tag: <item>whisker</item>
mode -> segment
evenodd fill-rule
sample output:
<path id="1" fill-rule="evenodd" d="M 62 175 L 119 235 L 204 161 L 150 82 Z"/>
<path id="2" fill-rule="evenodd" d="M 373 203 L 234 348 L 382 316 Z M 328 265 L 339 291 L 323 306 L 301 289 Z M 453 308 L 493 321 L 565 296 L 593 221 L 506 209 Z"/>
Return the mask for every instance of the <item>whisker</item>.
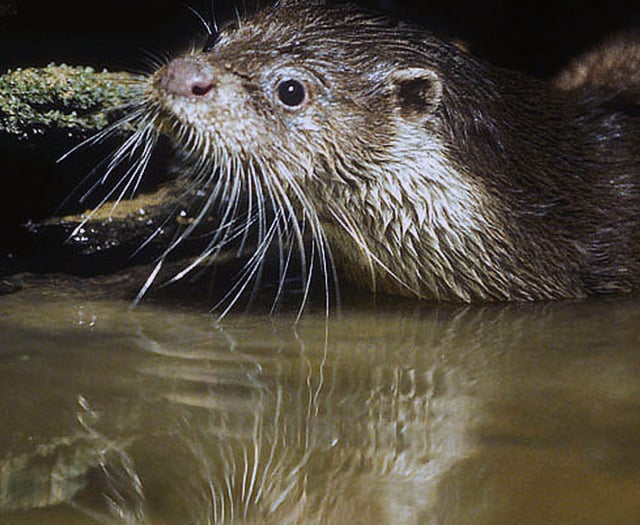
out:
<path id="1" fill-rule="evenodd" d="M 375 265 L 381 268 L 400 285 L 417 296 L 421 295 L 419 291 L 415 289 L 407 283 L 373 253 L 366 243 L 363 236 L 344 212 L 338 213 L 332 209 L 331 213 L 338 223 L 352 239 L 360 249 L 365 257 L 368 263 L 372 281 L 372 290 L 376 290 L 375 275 Z"/>
<path id="2" fill-rule="evenodd" d="M 74 229 L 68 238 L 71 238 L 77 235 L 85 226 L 111 198 L 118 190 L 121 186 L 125 186 L 124 194 L 126 191 L 128 175 L 131 173 L 137 173 L 140 177 L 145 170 L 151 156 L 152 149 L 149 149 L 148 155 L 144 155 L 138 159 L 137 164 L 127 170 L 126 174 L 103 196 L 99 202 L 83 219 Z M 81 198 L 79 202 L 83 202 L 99 185 L 104 184 L 104 177 L 91 187 Z M 123 191 L 114 206 L 114 210 L 123 195 Z M 115 165 L 109 170 L 112 171 L 115 167 Z"/>
<path id="3" fill-rule="evenodd" d="M 197 9 L 192 6 L 188 4 L 181 3 L 181 5 L 192 13 L 198 20 L 205 29 L 208 35 L 210 36 L 215 34 L 214 29 L 206 19 Z"/>
<path id="4" fill-rule="evenodd" d="M 210 5 L 210 13 L 211 21 L 210 26 L 212 26 L 216 34 L 220 33 L 219 29 L 219 25 L 217 21 L 216 11 L 215 4 L 215 0 L 211 0 Z"/>
<path id="5" fill-rule="evenodd" d="M 121 128 L 145 115 L 147 111 L 145 107 L 137 107 L 124 116 L 115 121 L 96 133 L 85 139 L 71 148 L 56 160 L 57 163 L 62 162 L 80 149 L 88 146 L 97 144 L 113 133 L 119 128 Z M 139 103 L 131 103 L 123 105 L 114 110 L 126 112 L 129 108 L 141 105 Z"/>
<path id="6" fill-rule="evenodd" d="M 137 49 L 143 56 L 140 61 L 142 62 L 143 66 L 147 68 L 148 72 L 156 71 L 171 60 L 171 53 L 165 50 L 161 51 L 156 50 L 152 51 L 140 45 Z M 146 76 L 145 71 L 139 74 Z"/>
<path id="7" fill-rule="evenodd" d="M 58 163 L 80 148 L 92 144 L 96 144 L 105 139 L 119 127 L 134 123 L 137 120 L 145 122 L 143 108 L 138 108 L 132 114 L 120 119 L 101 131 L 77 145 L 60 158 Z M 96 164 L 93 169 L 89 172 L 69 195 L 62 202 L 59 206 L 56 213 L 59 213 L 69 202 L 72 196 L 88 181 L 94 177 L 97 172 L 106 169 L 104 165 L 110 163 L 114 154 L 111 154 Z M 77 199 L 79 203 L 85 202 L 90 195 L 102 184 L 102 178 L 93 184 Z M 152 121 L 138 127 L 138 129 L 132 134 L 137 135 L 143 135 L 146 133 L 153 136 L 152 128 L 153 124 Z M 145 139 L 155 141 L 155 137 Z"/>
<path id="8" fill-rule="evenodd" d="M 265 237 L 265 238 L 245 265 L 236 283 L 223 297 L 214 307 L 212 310 L 215 311 L 228 301 L 228 303 L 224 310 L 218 315 L 218 319 L 223 319 L 230 311 L 240 298 L 242 294 L 258 271 L 264 261 L 264 255 L 273 238 L 276 229 L 275 225 L 276 221 L 274 220 Z M 230 300 L 232 294 L 236 295 Z"/>
<path id="9" fill-rule="evenodd" d="M 178 281 L 183 278 L 197 267 L 201 266 L 204 261 L 210 257 L 214 257 L 224 248 L 224 244 L 214 243 L 208 246 L 195 260 L 178 273 L 168 280 L 166 284 L 170 284 Z M 234 235 L 229 237 L 226 241 L 231 242 L 242 235 L 243 231 L 239 229 Z"/>
<path id="10" fill-rule="evenodd" d="M 118 205 L 126 196 L 129 191 L 132 198 L 136 194 L 147 166 L 152 155 L 154 147 L 154 143 L 148 139 L 144 144 L 144 148 L 135 164 L 125 172 L 125 174 L 121 177 L 121 181 L 126 181 L 123 187 L 111 208 L 111 214 L 116 209 Z M 135 150 L 139 148 L 140 144 L 139 143 L 134 146 Z"/>

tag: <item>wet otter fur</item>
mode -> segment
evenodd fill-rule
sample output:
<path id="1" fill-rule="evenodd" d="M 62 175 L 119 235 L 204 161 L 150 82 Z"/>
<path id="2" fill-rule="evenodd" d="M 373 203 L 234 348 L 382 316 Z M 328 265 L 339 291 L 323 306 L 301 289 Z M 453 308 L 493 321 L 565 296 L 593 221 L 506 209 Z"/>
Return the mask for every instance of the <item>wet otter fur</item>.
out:
<path id="1" fill-rule="evenodd" d="M 340 277 L 375 291 L 425 299 L 453 301 L 558 299 L 631 292 L 640 286 L 640 96 L 622 96 L 620 86 L 559 86 L 489 65 L 424 29 L 349 5 L 330 7 L 295 1 L 265 8 L 251 18 L 234 22 L 215 34 L 206 49 L 174 59 L 150 77 L 145 88 L 145 115 L 141 133 L 169 133 L 197 164 L 198 179 L 211 197 L 200 213 L 209 214 L 216 203 L 224 203 L 222 218 L 228 229 L 214 237 L 202 260 L 250 228 L 258 229 L 258 248 L 243 277 L 254 277 L 269 245 L 279 245 L 282 277 L 297 249 L 309 274 L 319 270 L 327 283 L 333 266 Z M 250 209 L 239 219 L 241 201 Z"/>
<path id="2" fill-rule="evenodd" d="M 621 34 L 607 39 L 603 43 L 573 59 L 557 76 L 553 82 L 559 88 L 568 90 L 586 87 L 592 89 L 598 87 L 609 92 L 616 92 L 625 96 L 636 97 L 635 104 L 640 96 L 640 31 Z"/>

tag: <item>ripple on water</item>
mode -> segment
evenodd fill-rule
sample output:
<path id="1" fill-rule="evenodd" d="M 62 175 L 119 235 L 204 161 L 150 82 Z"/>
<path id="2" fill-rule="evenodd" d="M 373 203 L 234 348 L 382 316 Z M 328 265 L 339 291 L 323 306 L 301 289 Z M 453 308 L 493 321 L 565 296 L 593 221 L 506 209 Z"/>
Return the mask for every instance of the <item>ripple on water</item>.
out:
<path id="1" fill-rule="evenodd" d="M 148 304 L 131 311 L 125 302 L 88 299 L 86 295 L 26 290 L 0 298 L 0 393 L 7 409 L 0 412 L 0 523 L 20 525 L 25 523 L 228 524 L 460 524 L 633 523 L 640 514 L 640 356 L 640 301 L 631 299 L 541 304 L 462 307 L 395 304 L 368 306 L 347 304 L 328 321 L 312 312 L 296 327 L 287 314 L 273 317 L 235 313 L 219 323 L 210 314 Z"/>

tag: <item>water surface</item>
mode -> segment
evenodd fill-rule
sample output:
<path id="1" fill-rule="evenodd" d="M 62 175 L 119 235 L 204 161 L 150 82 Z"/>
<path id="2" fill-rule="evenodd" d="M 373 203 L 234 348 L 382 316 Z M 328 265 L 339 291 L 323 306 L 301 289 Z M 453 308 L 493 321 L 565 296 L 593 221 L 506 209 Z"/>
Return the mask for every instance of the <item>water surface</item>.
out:
<path id="1" fill-rule="evenodd" d="M 109 300 L 81 289 L 31 287 L 0 300 L 0 524 L 310 524 L 583 525 L 633 524 L 640 521 L 640 299 L 623 299 L 517 305 L 439 306 L 404 303 L 347 304 L 327 321 L 323 313 L 310 313 L 296 326 L 292 316 L 233 313 L 221 322 L 201 309 L 147 303 L 131 311 L 127 301 Z"/>

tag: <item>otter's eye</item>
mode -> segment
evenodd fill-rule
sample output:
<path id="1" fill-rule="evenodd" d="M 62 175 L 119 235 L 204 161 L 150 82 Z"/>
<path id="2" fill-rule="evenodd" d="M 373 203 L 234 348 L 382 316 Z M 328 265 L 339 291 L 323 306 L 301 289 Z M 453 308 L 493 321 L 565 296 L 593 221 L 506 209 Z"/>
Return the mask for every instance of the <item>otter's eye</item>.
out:
<path id="1" fill-rule="evenodd" d="M 288 79 L 279 83 L 277 89 L 278 97 L 281 102 L 287 106 L 292 107 L 300 106 L 306 100 L 306 93 L 305 86 L 300 81 L 293 79 Z"/>

